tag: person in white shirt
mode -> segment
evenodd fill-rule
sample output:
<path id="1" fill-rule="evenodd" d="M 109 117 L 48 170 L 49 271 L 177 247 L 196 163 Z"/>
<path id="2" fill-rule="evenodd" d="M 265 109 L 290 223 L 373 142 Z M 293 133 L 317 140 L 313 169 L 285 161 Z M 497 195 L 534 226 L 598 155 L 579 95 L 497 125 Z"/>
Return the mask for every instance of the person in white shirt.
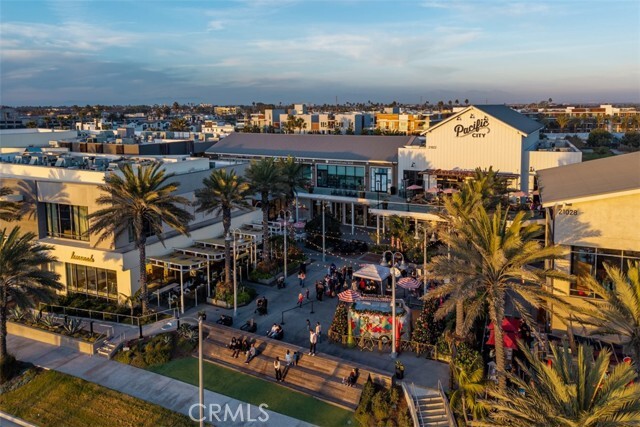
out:
<path id="1" fill-rule="evenodd" d="M 314 330 L 310 330 L 310 335 L 309 339 L 310 343 L 309 355 L 314 356 L 316 352 L 317 336 L 316 332 Z"/>
<path id="2" fill-rule="evenodd" d="M 286 366 L 291 366 L 292 364 L 292 356 L 289 349 L 288 351 L 287 349 L 285 356 L 285 360 Z"/>

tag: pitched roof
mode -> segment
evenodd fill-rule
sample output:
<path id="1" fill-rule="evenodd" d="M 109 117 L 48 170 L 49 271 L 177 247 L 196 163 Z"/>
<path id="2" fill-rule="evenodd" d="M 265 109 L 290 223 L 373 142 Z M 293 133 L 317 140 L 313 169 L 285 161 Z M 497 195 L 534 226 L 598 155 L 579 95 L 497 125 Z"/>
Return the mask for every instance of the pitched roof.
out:
<path id="1" fill-rule="evenodd" d="M 399 148 L 406 145 L 411 145 L 417 137 L 413 136 L 362 136 L 340 135 L 274 134 L 232 133 L 208 149 L 205 153 L 212 154 L 283 157 L 292 156 L 299 158 L 363 161 L 378 161 L 397 162 Z"/>
<path id="2" fill-rule="evenodd" d="M 561 202 L 569 202 L 573 200 L 596 196 L 612 196 L 621 192 L 636 191 L 640 192 L 640 152 L 628 154 L 547 169 L 537 171 L 540 190 L 540 196 L 545 206 Z"/>
<path id="3" fill-rule="evenodd" d="M 463 114 L 470 109 L 475 108 L 496 119 L 510 126 L 528 136 L 528 135 L 537 130 L 542 129 L 544 125 L 514 110 L 506 105 L 472 105 L 453 115 L 425 131 L 424 134 L 428 133 L 432 130 L 437 128 L 450 121 L 454 120 L 459 116 Z"/>

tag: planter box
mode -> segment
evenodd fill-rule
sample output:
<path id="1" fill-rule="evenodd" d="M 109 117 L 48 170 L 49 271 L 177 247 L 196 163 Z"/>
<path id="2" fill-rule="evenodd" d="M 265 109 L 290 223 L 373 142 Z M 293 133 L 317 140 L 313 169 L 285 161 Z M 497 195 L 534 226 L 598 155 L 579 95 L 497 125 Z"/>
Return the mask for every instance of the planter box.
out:
<path id="1" fill-rule="evenodd" d="M 83 353 L 93 355 L 102 344 L 103 340 L 98 340 L 93 343 L 48 331 L 28 326 L 18 323 L 7 321 L 7 330 L 9 334 L 15 335 L 34 340 L 40 342 L 61 347 L 71 348 L 79 351 Z"/>

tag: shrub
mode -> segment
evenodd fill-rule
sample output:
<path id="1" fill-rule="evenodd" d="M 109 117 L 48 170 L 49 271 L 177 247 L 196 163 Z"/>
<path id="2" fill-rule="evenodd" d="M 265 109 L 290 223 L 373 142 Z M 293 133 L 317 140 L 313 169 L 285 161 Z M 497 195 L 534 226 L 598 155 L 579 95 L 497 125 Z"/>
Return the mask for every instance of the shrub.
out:
<path id="1" fill-rule="evenodd" d="M 474 349 L 468 344 L 463 342 L 458 344 L 456 350 L 456 356 L 453 362 L 455 365 L 461 367 L 465 369 L 465 371 L 470 372 L 474 370 L 482 367 L 482 358 L 480 353 Z"/>
<path id="2" fill-rule="evenodd" d="M 384 392 L 377 392 L 372 399 L 371 408 L 374 417 L 376 421 L 383 421 L 392 414 L 390 414 L 391 408 L 391 404 L 388 397 L 388 393 Z"/>
<path id="3" fill-rule="evenodd" d="M 44 315 L 40 317 L 40 323 L 44 326 L 49 329 L 53 329 L 57 327 L 59 325 L 56 317 L 52 314 L 49 313 Z"/>
<path id="4" fill-rule="evenodd" d="M 72 335 L 76 334 L 82 330 L 82 323 L 80 320 L 71 318 L 66 318 L 63 323 L 63 328 L 67 334 Z"/>

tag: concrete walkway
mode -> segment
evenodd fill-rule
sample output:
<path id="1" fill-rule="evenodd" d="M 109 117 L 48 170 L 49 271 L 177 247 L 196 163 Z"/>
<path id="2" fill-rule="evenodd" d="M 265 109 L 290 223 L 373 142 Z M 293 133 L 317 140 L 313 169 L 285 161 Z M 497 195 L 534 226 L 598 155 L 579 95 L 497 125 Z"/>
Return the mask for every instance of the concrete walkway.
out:
<path id="1" fill-rule="evenodd" d="M 192 407 L 191 415 L 198 418 L 198 400 L 198 388 L 180 381 L 144 370 L 96 356 L 92 357 L 82 354 L 70 349 L 43 344 L 17 336 L 9 335 L 8 340 L 9 351 L 20 360 L 27 361 L 44 368 L 51 369 L 83 379 L 189 416 Z M 228 397 L 220 394 L 205 390 L 205 404 L 208 410 L 210 405 L 219 405 L 218 419 L 213 415 L 208 421 L 217 426 L 278 426 L 305 427 L 311 424 L 267 410 L 263 413 L 260 408 Z M 214 406 L 213 411 L 218 410 L 218 406 Z M 228 410 L 225 417 L 225 407 Z"/>

